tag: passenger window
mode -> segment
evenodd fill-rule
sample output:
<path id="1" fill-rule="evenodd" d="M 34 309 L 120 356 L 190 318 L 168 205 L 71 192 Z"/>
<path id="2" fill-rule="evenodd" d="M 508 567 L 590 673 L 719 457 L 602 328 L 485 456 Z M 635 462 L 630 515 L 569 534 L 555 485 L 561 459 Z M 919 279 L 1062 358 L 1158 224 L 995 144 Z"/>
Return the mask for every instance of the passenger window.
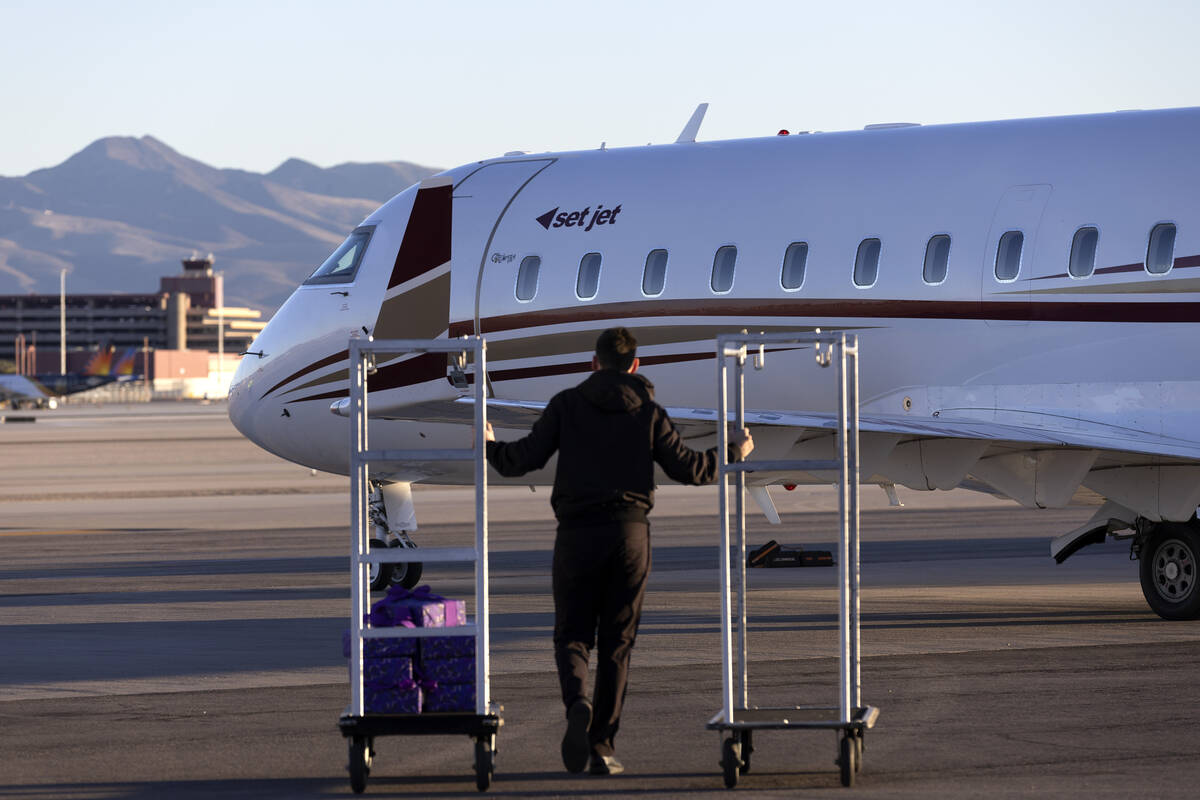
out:
<path id="1" fill-rule="evenodd" d="M 1096 252 L 1098 240 L 1098 230 L 1094 227 L 1086 227 L 1078 229 L 1073 238 L 1069 262 L 1069 275 L 1078 278 L 1085 278 L 1090 276 L 1094 273 Z"/>
<path id="2" fill-rule="evenodd" d="M 785 253 L 781 273 L 781 286 L 787 290 L 794 290 L 800 288 L 804 281 L 808 247 L 806 242 L 796 242 L 789 245 Z"/>
<path id="3" fill-rule="evenodd" d="M 373 225 L 356 229 L 350 235 L 314 272 L 304 283 L 308 284 L 352 283 L 374 229 Z"/>
<path id="4" fill-rule="evenodd" d="M 1007 231 L 1000 238 L 997 249 L 994 272 L 996 279 L 1002 281 L 1010 281 L 1016 279 L 1020 270 L 1023 241 L 1023 233 L 1019 231 Z"/>
<path id="5" fill-rule="evenodd" d="M 923 271 L 923 279 L 925 283 L 933 285 L 942 283 L 947 275 L 951 239 L 950 235 L 935 235 L 929 239 L 926 247 Z"/>
<path id="6" fill-rule="evenodd" d="M 722 293 L 731 290 L 733 284 L 737 250 L 735 246 L 721 246 L 716 252 L 713 263 L 710 284 L 713 291 Z"/>
<path id="7" fill-rule="evenodd" d="M 518 270 L 515 293 L 518 300 L 525 301 L 532 300 L 536 293 L 538 282 L 538 276 L 540 268 L 540 256 L 527 256 L 522 261 Z"/>
<path id="8" fill-rule="evenodd" d="M 1171 223 L 1160 223 L 1151 230 L 1145 265 L 1147 272 L 1154 274 L 1164 274 L 1172 269 L 1174 261 L 1173 255 L 1176 231 L 1176 226 Z"/>
<path id="9" fill-rule="evenodd" d="M 853 277 L 855 285 L 861 287 L 870 287 L 876 283 L 881 246 L 880 240 L 876 238 L 869 238 L 863 240 L 858 247 L 855 264 Z"/>
<path id="10" fill-rule="evenodd" d="M 596 296 L 598 288 L 598 282 L 602 258 L 601 254 L 593 252 L 584 255 L 580 262 L 576 290 L 577 296 L 581 299 L 589 299 Z"/>
<path id="11" fill-rule="evenodd" d="M 649 296 L 655 296 L 661 294 L 665 285 L 665 275 L 669 253 L 664 249 L 654 249 L 648 255 L 645 262 L 642 286 L 643 293 Z"/>

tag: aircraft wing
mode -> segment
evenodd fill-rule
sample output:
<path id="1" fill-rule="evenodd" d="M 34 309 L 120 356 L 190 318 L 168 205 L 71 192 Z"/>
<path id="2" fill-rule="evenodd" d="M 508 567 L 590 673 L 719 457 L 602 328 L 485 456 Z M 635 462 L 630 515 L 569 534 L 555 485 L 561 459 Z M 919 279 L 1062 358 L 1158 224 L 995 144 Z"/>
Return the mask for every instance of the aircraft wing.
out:
<path id="1" fill-rule="evenodd" d="M 1009 444 L 1106 450 L 1200 461 L 1200 443 L 1176 438 L 1159 436 L 1132 429 L 1094 424 L 1084 431 L 1046 426 L 1022 426 L 961 418 L 935 417 L 915 419 L 898 415 L 860 415 L 860 431 L 864 433 L 891 434 L 907 439 L 960 439 Z M 766 411 L 746 411 L 746 426 L 771 426 L 831 433 L 837 428 L 837 414 Z M 488 399 L 489 418 L 493 425 L 507 427 L 528 427 L 540 415 L 546 404 L 537 402 Z M 685 440 L 715 435 L 718 416 L 715 408 L 667 407 L 667 412 Z M 468 406 L 473 405 L 471 398 L 462 398 L 456 403 Z"/>

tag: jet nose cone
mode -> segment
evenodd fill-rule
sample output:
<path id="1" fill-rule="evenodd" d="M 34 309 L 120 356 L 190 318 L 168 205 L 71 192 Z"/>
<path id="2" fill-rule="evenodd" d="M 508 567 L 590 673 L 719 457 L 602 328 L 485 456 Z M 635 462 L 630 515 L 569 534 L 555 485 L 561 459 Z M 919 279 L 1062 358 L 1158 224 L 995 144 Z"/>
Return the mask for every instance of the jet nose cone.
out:
<path id="1" fill-rule="evenodd" d="M 238 431 L 252 441 L 258 442 L 252 431 L 253 403 L 250 394 L 249 383 L 240 365 L 231 383 L 228 396 L 228 414 L 231 422 Z"/>

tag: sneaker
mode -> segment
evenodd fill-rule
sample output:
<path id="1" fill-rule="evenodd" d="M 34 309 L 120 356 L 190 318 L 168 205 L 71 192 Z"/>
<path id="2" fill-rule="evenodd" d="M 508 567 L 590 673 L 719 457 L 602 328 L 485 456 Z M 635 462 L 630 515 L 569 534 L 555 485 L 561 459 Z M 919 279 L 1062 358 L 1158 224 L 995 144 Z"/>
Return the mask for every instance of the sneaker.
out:
<path id="1" fill-rule="evenodd" d="M 619 762 L 615 756 L 604 756 L 593 754 L 590 760 L 590 764 L 589 773 L 595 775 L 616 775 L 622 773 L 624 769 L 623 765 Z"/>
<path id="2" fill-rule="evenodd" d="M 585 698 L 574 701 L 567 714 L 568 725 L 561 744 L 561 753 L 564 766 L 570 773 L 581 773 L 587 766 L 590 752 L 589 729 L 592 717 L 592 706 Z"/>

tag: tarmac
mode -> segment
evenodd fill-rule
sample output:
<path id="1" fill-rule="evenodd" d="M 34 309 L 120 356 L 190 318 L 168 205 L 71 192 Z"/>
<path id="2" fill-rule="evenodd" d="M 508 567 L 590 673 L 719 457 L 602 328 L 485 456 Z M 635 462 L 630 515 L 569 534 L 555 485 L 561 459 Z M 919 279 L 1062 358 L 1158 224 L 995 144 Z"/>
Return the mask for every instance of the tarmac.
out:
<path id="1" fill-rule="evenodd" d="M 1048 539 L 1087 520 L 1091 508 L 1034 511 L 967 492 L 901 492 L 906 508 L 889 509 L 882 491 L 863 490 L 863 700 L 881 710 L 855 788 L 838 785 L 835 735 L 827 731 L 769 731 L 756 734 L 752 768 L 732 791 L 722 785 L 719 736 L 704 725 L 721 707 L 716 490 L 663 487 L 653 518 L 654 564 L 617 753 L 628 770 L 614 778 L 567 774 L 557 754 L 564 723 L 550 652 L 549 564 L 554 531 L 545 488 L 505 487 L 492 490 L 492 696 L 506 707 L 491 795 L 502 797 L 719 797 L 1078 797 L 1189 796 L 1200 783 L 1199 623 L 1162 621 L 1147 609 L 1125 546 L 1115 543 L 1085 549 L 1061 566 L 1048 557 Z M 64 406 L 0 428 L 0 798 L 299 798 L 349 795 L 346 744 L 335 726 L 350 691 L 339 639 L 348 619 L 348 481 L 283 462 L 242 439 L 228 423 L 223 404 L 157 403 L 133 406 Z M 749 687 L 755 705 L 833 704 L 837 690 L 836 570 L 815 568 L 750 571 Z M 418 798 L 475 797 L 471 741 L 462 736 L 378 738 L 367 796 Z M 784 523 L 773 527 L 752 511 L 750 540 L 832 549 L 836 534 L 833 490 L 822 487 L 773 492 Z M 419 544 L 453 546 L 471 542 L 471 489 L 416 487 Z M 471 597 L 472 583 L 464 567 L 428 567 L 423 581 L 445 596 Z"/>

